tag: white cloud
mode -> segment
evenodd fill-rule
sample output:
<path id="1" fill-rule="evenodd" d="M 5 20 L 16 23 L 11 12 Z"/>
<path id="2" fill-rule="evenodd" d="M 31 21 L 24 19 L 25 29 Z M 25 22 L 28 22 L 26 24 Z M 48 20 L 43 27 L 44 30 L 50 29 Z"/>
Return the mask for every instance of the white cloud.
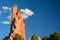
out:
<path id="1" fill-rule="evenodd" d="M 21 9 L 20 11 L 22 12 L 22 16 L 24 19 L 28 18 L 28 17 L 33 15 L 34 13 L 34 12 L 26 8 L 27 9 Z"/>
<path id="2" fill-rule="evenodd" d="M 11 22 L 11 15 L 8 15 L 7 18 L 8 19 L 1 22 L 3 24 L 10 24 Z M 7 20 L 8 20 L 8 21 L 7 22 Z"/>
<path id="3" fill-rule="evenodd" d="M 3 6 L 2 7 L 2 8 L 5 12 L 7 10 L 11 11 L 11 7 Z"/>
<path id="4" fill-rule="evenodd" d="M 6 16 L 7 18 L 8 19 L 0 22 L 3 24 L 10 24 L 11 22 L 11 15 Z M 2 7 L 2 12 L 9 12 L 9 10 L 11 14 L 12 9 L 11 11 L 11 7 L 3 6 Z M 0 10 L 0 14 L 1 16 L 1 12 Z M 8 20 L 8 21 L 7 22 L 7 20 Z"/>
<path id="5" fill-rule="evenodd" d="M 32 16 L 34 14 L 33 11 L 32 11 L 28 9 L 21 9 L 20 12 L 21 10 L 23 19 L 26 19 L 30 17 L 28 16 Z M 11 20 L 11 15 L 12 13 L 6 17 L 8 18 L 6 19 Z"/>
<path id="6" fill-rule="evenodd" d="M 7 18 L 9 20 L 11 20 L 11 15 L 8 15 Z"/>
<path id="7" fill-rule="evenodd" d="M 4 24 L 10 24 L 10 22 L 5 20 L 0 23 Z"/>
<path id="8" fill-rule="evenodd" d="M 6 16 L 7 20 L 1 21 L 2 24 L 10 24 L 11 23 L 11 14 Z M 6 12 L 8 10 L 11 12 L 10 9 L 7 8 L 5 9 L 4 7 L 3 8 L 4 9 L 3 12 Z M 8 20 L 8 21 L 7 21 Z"/>
<path id="9" fill-rule="evenodd" d="M 28 18 L 29 17 L 23 14 L 22 15 L 23 20 L 24 19 Z"/>
<path id="10" fill-rule="evenodd" d="M 24 19 L 30 18 L 28 17 L 31 16 L 35 13 L 34 12 L 26 8 L 27 9 L 22 9 L 20 10 L 22 13 L 23 20 Z M 12 12 L 11 14 L 12 11 L 10 11 L 10 15 L 7 15 L 6 18 L 8 19 L 1 22 L 3 24 L 10 24 L 11 22 L 11 16 Z M 7 11 L 8 10 L 10 10 L 10 8 L 6 7 L 3 6 L 2 8 Z M 8 21 L 7 22 L 7 20 L 8 20 Z"/>
<path id="11" fill-rule="evenodd" d="M 11 14 L 6 17 L 8 18 L 6 19 L 11 20 L 11 17 L 12 13 L 9 13 Z"/>

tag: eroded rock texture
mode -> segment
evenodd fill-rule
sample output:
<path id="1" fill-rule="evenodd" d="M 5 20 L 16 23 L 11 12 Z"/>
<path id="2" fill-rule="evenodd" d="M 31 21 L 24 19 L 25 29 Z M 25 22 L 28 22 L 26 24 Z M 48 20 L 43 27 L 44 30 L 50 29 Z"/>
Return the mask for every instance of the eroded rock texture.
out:
<path id="1" fill-rule="evenodd" d="M 9 40 L 13 40 L 13 36 L 14 37 L 16 33 L 22 36 L 23 39 L 24 37 L 24 40 L 26 40 L 25 29 L 25 25 L 23 19 L 21 15 L 21 12 L 17 10 L 17 6 L 15 5 L 14 4 L 12 11 L 12 19 L 10 32 L 9 36 Z"/>

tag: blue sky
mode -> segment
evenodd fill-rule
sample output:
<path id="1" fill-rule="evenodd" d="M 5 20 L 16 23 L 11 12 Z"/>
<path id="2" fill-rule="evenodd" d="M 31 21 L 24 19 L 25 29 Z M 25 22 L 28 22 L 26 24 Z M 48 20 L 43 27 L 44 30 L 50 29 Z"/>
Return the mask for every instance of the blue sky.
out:
<path id="1" fill-rule="evenodd" d="M 0 0 L 0 35 L 0 39 L 4 38 L 4 37 L 9 35 L 10 28 L 10 24 L 5 24 L 1 23 L 2 21 L 6 20 L 10 21 L 7 19 L 7 15 L 8 17 L 11 13 L 10 8 L 12 8 L 15 3 L 17 5 L 19 10 L 21 9 L 25 9 L 26 8 L 34 12 L 34 15 L 32 16 L 27 17 L 29 18 L 24 19 L 25 24 L 26 36 L 27 40 L 30 38 L 31 38 L 32 34 L 35 34 L 41 37 L 41 39 L 44 35 L 48 35 L 47 36 L 52 33 L 58 31 L 56 32 L 60 32 L 60 1 L 58 0 Z M 8 10 L 4 10 L 3 7 L 9 7 L 9 9 Z"/>

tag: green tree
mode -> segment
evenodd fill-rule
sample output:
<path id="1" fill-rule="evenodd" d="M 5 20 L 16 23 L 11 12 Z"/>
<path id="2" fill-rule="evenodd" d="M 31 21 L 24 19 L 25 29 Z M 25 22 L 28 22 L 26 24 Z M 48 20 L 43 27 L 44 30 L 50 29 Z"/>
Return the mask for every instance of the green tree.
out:
<path id="1" fill-rule="evenodd" d="M 50 40 L 60 40 L 60 32 L 54 32 L 54 34 L 50 34 Z"/>
<path id="2" fill-rule="evenodd" d="M 14 40 L 25 40 L 19 35 L 17 33 L 13 39 Z"/>
<path id="3" fill-rule="evenodd" d="M 34 35 L 33 34 L 31 40 L 38 40 L 38 36 Z"/>
<path id="4" fill-rule="evenodd" d="M 49 37 L 45 36 L 41 39 L 44 40 L 60 40 L 60 32 L 54 32 L 52 35 L 51 33 Z"/>
<path id="5" fill-rule="evenodd" d="M 45 36 L 41 39 L 44 40 L 48 40 L 48 38 L 49 37 Z"/>

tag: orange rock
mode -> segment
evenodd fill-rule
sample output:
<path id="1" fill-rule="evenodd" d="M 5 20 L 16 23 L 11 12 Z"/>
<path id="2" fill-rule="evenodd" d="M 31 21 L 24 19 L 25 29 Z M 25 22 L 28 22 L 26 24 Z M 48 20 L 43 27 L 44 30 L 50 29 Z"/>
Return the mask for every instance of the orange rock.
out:
<path id="1" fill-rule="evenodd" d="M 21 15 L 21 12 L 19 11 L 17 11 L 17 6 L 15 4 L 12 10 L 12 19 L 10 32 L 9 39 L 12 40 L 13 40 L 13 38 L 16 33 L 22 36 L 23 39 L 24 37 L 24 40 L 26 40 L 25 29 L 25 25 L 23 19 Z"/>
<path id="2" fill-rule="evenodd" d="M 38 35 L 38 40 L 41 40 L 39 36 Z"/>

